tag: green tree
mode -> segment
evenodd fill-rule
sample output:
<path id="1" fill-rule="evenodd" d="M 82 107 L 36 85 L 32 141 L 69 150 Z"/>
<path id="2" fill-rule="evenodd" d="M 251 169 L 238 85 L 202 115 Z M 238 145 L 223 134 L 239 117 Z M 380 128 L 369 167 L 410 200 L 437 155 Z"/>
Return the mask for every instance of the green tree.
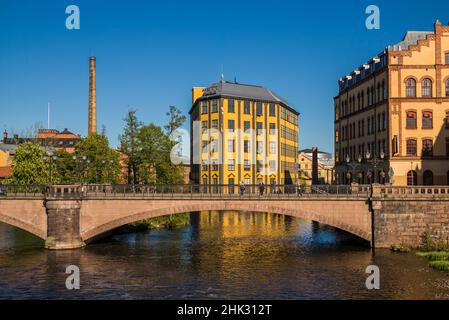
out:
<path id="1" fill-rule="evenodd" d="M 186 120 L 186 116 L 182 114 L 181 110 L 180 110 L 175 106 L 171 106 L 170 105 L 169 110 L 166 114 L 167 115 L 169 119 L 168 123 L 164 127 L 165 131 L 168 137 L 175 130 L 179 128 L 184 124 Z"/>
<path id="2" fill-rule="evenodd" d="M 75 153 L 76 159 L 74 167 L 75 167 L 81 177 L 82 182 L 89 183 L 117 183 L 118 181 L 120 171 L 119 154 L 118 152 L 110 148 L 108 140 L 105 136 L 96 134 L 87 137 L 78 142 L 75 147 Z M 87 160 L 83 160 L 84 157 Z"/>
<path id="3" fill-rule="evenodd" d="M 123 134 L 119 136 L 120 144 L 120 148 L 127 156 L 126 162 L 128 170 L 128 184 L 135 184 L 139 183 L 139 179 L 138 175 L 139 171 L 139 166 L 141 162 L 139 156 L 140 155 L 138 133 L 143 124 L 138 120 L 135 109 L 129 109 L 125 118 L 124 117 L 125 125 Z"/>
<path id="4" fill-rule="evenodd" d="M 39 145 L 29 142 L 21 144 L 17 149 L 12 164 L 13 174 L 4 182 L 8 184 L 29 185 L 34 184 L 44 184 L 50 182 L 49 175 L 50 169 L 54 172 L 56 171 L 56 167 L 54 163 L 49 162 L 45 162 L 44 157 L 45 153 Z M 57 179 L 53 179 L 53 183 L 57 183 Z"/>

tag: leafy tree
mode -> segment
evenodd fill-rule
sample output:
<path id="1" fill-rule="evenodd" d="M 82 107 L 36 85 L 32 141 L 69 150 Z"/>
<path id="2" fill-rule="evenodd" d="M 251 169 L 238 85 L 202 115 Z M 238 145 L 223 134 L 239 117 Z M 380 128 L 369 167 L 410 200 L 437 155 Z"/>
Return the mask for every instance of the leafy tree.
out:
<path id="1" fill-rule="evenodd" d="M 139 144 L 138 135 L 139 131 L 143 124 L 137 118 L 135 109 L 129 109 L 125 118 L 124 117 L 125 125 L 123 135 L 119 136 L 120 143 L 120 147 L 121 151 L 127 155 L 128 179 L 128 184 L 135 184 L 139 183 L 138 175 L 140 162 L 139 155 L 140 155 L 139 148 Z"/>
<path id="2" fill-rule="evenodd" d="M 75 154 L 76 158 L 74 166 L 82 178 L 82 182 L 89 183 L 117 183 L 120 171 L 119 154 L 118 152 L 110 148 L 108 140 L 105 136 L 96 134 L 85 138 L 76 144 L 75 149 Z M 84 156 L 86 160 L 82 160 Z"/>
<path id="3" fill-rule="evenodd" d="M 180 110 L 175 106 L 171 106 L 170 105 L 169 110 L 166 114 L 169 118 L 168 124 L 164 126 L 165 131 L 168 136 L 174 131 L 179 128 L 184 124 L 186 120 L 186 116 L 182 114 L 181 110 Z"/>
<path id="4" fill-rule="evenodd" d="M 39 145 L 29 142 L 27 142 L 22 144 L 17 148 L 15 156 L 12 163 L 13 171 L 12 175 L 4 182 L 8 184 L 28 185 L 35 184 L 44 184 L 50 182 L 50 169 L 52 173 L 56 171 L 56 167 L 54 163 L 45 161 L 44 158 L 45 153 Z M 54 177 L 51 182 L 58 183 L 57 177 Z"/>

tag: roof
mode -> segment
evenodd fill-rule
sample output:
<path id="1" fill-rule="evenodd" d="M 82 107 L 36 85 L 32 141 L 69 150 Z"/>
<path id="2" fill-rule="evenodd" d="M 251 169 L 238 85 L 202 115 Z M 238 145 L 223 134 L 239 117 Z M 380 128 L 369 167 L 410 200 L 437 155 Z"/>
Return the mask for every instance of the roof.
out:
<path id="1" fill-rule="evenodd" d="M 205 89 L 203 95 L 196 100 L 198 101 L 213 97 L 217 97 L 224 96 L 245 99 L 258 100 L 262 101 L 278 103 L 282 104 L 292 110 L 293 112 L 298 113 L 286 100 L 271 90 L 261 86 L 255 85 L 236 83 L 238 82 L 231 82 L 222 80 L 222 81 L 213 84 L 209 87 Z M 197 103 L 195 101 L 194 105 Z"/>
<path id="2" fill-rule="evenodd" d="M 6 167 L 0 167 L 0 178 L 4 178 L 9 177 L 12 173 L 13 172 L 12 167 L 8 166 Z"/>
<path id="3" fill-rule="evenodd" d="M 435 32 L 427 31 L 408 31 L 402 40 L 396 44 L 391 46 L 388 46 L 388 49 L 395 51 L 399 51 L 408 50 L 409 46 L 412 45 L 417 45 L 418 41 L 421 40 L 425 40 L 427 36 L 428 35 L 432 34 Z"/>
<path id="4" fill-rule="evenodd" d="M 6 152 L 7 152 L 12 155 L 14 155 L 18 146 L 19 145 L 13 144 L 8 144 L 0 143 L 0 150 Z"/>

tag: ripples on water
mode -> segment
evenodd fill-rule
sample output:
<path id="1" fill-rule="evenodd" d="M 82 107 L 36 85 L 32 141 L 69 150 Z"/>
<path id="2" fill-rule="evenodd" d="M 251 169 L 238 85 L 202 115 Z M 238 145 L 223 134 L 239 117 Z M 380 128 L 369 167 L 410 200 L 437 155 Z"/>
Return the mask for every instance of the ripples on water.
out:
<path id="1" fill-rule="evenodd" d="M 355 299 L 424 299 L 449 298 L 448 273 L 438 272 L 428 268 L 426 261 L 411 254 L 394 254 L 386 250 L 377 250 L 374 257 L 366 242 L 334 228 L 295 218 L 273 214 L 225 212 L 203 212 L 191 214 L 190 226 L 173 230 L 160 230 L 112 236 L 79 250 L 59 251 L 44 250 L 42 241 L 18 229 L 0 223 L 0 299 L 111 299 Z M 79 266 L 81 271 L 81 290 L 71 292 L 65 288 L 65 267 L 73 264 Z M 365 268 L 371 264 L 379 265 L 381 272 L 381 290 L 369 291 L 365 288 Z"/>

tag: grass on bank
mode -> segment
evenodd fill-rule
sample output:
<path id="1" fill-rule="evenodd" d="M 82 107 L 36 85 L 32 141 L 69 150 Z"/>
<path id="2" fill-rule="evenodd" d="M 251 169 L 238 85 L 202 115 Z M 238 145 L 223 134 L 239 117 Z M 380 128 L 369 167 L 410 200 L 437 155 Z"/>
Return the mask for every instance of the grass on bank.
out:
<path id="1" fill-rule="evenodd" d="M 433 268 L 434 269 L 442 271 L 449 271 L 449 261 L 445 260 L 443 261 L 433 261 L 429 262 L 429 266 Z"/>
<path id="2" fill-rule="evenodd" d="M 411 247 L 403 243 L 402 243 L 398 245 L 392 245 L 390 248 L 391 251 L 397 253 L 407 253 L 411 251 Z"/>
<path id="3" fill-rule="evenodd" d="M 171 229 L 188 225 L 190 218 L 189 213 L 179 213 L 175 214 L 152 218 L 144 220 L 129 224 L 125 226 L 120 229 L 120 233 L 125 232 L 123 233 L 142 231 L 156 229 L 163 229 L 161 228 Z"/>

